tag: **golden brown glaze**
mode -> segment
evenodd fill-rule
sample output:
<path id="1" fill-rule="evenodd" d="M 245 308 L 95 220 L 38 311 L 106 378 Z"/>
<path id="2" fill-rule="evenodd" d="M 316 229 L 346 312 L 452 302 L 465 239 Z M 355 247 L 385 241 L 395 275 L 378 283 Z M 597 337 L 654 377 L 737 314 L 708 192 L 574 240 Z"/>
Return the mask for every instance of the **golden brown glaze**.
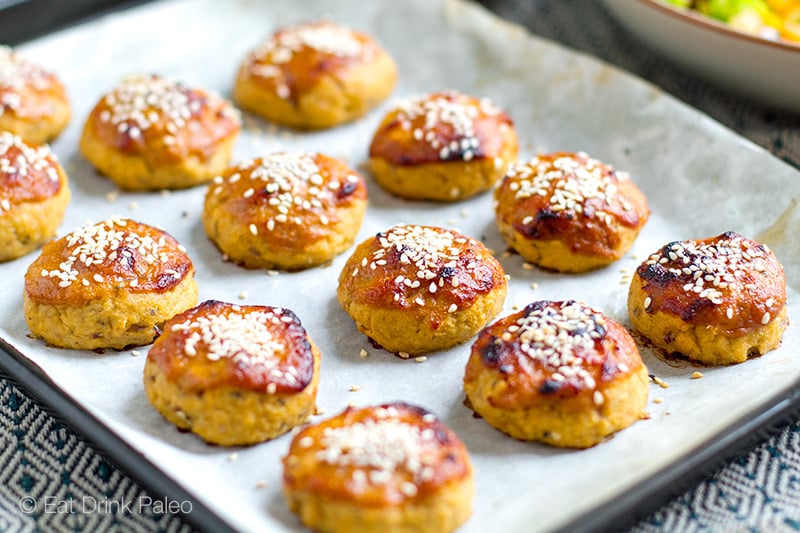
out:
<path id="1" fill-rule="evenodd" d="M 509 138 L 503 131 L 514 126 L 509 116 L 485 99 L 479 99 L 452 91 L 442 91 L 414 99 L 403 101 L 387 114 L 375 134 L 369 149 L 369 157 L 379 157 L 395 165 L 402 166 L 448 161 L 468 161 L 499 157 L 505 148 L 504 144 Z"/>
<path id="2" fill-rule="evenodd" d="M 366 64 L 374 60 L 383 49 L 369 36 L 329 21 L 318 21 L 280 29 L 247 57 L 242 65 L 240 74 L 273 91 L 280 97 L 296 103 L 299 96 L 308 91 L 325 76 L 342 79 L 347 75 L 347 70 L 355 65 Z"/>
<path id="3" fill-rule="evenodd" d="M 611 258 L 617 258 L 623 238 L 619 228 L 637 228 L 644 225 L 650 213 L 645 196 L 623 173 L 618 173 L 611 167 L 583 153 L 558 152 L 538 156 L 527 162 L 517 164 L 510 169 L 495 192 L 499 219 L 522 235 L 532 240 L 561 240 L 573 253 Z"/>
<path id="4" fill-rule="evenodd" d="M 355 302 L 383 308 L 408 309 L 423 306 L 427 303 L 439 302 L 431 307 L 431 322 L 442 318 L 435 315 L 466 308 L 479 297 L 507 284 L 502 267 L 482 243 L 452 230 L 430 226 L 398 225 L 378 234 L 358 247 L 343 269 L 339 279 L 340 289 L 348 291 Z"/>
<path id="5" fill-rule="evenodd" d="M 678 241 L 667 244 L 638 267 L 636 273 L 644 281 L 643 289 L 650 299 L 644 303 L 644 309 L 648 314 L 660 311 L 671 314 L 692 325 L 712 325 L 721 330 L 729 337 L 742 337 L 760 328 L 778 315 L 786 304 L 786 282 L 783 267 L 768 247 L 733 232 L 727 232 L 718 236 L 699 240 Z"/>
<path id="6" fill-rule="evenodd" d="M 383 508 L 398 506 L 408 501 L 423 499 L 440 491 L 443 487 L 471 476 L 472 468 L 467 451 L 460 439 L 444 424 L 425 409 L 400 402 L 365 408 L 348 408 L 342 413 L 319 424 L 308 426 L 295 436 L 283 461 L 284 469 L 283 481 L 286 488 L 293 490 L 302 490 L 324 495 L 332 499 L 357 503 L 362 506 Z"/>
<path id="7" fill-rule="evenodd" d="M 153 75 L 127 79 L 99 101 L 90 113 L 86 126 L 99 141 L 118 150 L 123 154 L 143 157 L 150 166 L 168 165 L 195 155 L 202 161 L 210 159 L 221 144 L 240 131 L 241 123 L 238 113 L 229 103 L 216 95 Z"/>
<path id="8" fill-rule="evenodd" d="M 561 302 L 539 301 L 528 305 L 523 310 L 501 319 L 484 329 L 473 344 L 465 375 L 464 382 L 476 380 L 479 374 L 487 367 L 497 372 L 496 379 L 501 382 L 493 388 L 487 400 L 494 407 L 505 409 L 518 409 L 536 405 L 540 398 L 569 398 L 584 395 L 589 403 L 594 402 L 593 391 L 601 391 L 613 381 L 636 373 L 643 365 L 636 343 L 624 327 L 592 308 L 571 300 Z"/>
<path id="9" fill-rule="evenodd" d="M 187 392 L 202 391 L 223 387 L 234 387 L 280 394 L 300 392 L 312 381 L 314 367 L 314 355 L 307 334 L 298 317 L 288 309 L 254 305 L 244 306 L 209 300 L 174 317 L 165 324 L 163 334 L 155 342 L 148 355 L 149 360 L 155 362 L 168 380 Z"/>
<path id="10" fill-rule="evenodd" d="M 55 195 L 65 186 L 65 176 L 55 156 L 48 147 L 33 145 L 25 142 L 17 136 L 7 132 L 0 132 L 0 203 L 0 213 L 17 203 L 28 202 L 39 202 Z"/>
<path id="11" fill-rule="evenodd" d="M 66 89 L 56 75 L 24 59 L 7 47 L 0 47 L 0 116 L 7 113 L 28 119 L 45 119 L 52 116 L 58 103 L 67 101 Z"/>
<path id="12" fill-rule="evenodd" d="M 367 192 L 363 177 L 340 160 L 321 154 L 279 153 L 268 157 L 251 160 L 232 168 L 210 186 L 206 199 L 206 211 L 223 205 L 231 217 L 245 225 L 253 225 L 257 234 L 265 236 L 273 246 L 284 249 L 299 249 L 323 238 L 339 220 L 337 209 L 366 201 Z"/>
<path id="13" fill-rule="evenodd" d="M 75 305 L 111 296 L 120 291 L 139 293 L 165 292 L 175 287 L 185 278 L 193 276 L 194 267 L 184 248 L 171 236 L 162 230 L 129 219 L 111 218 L 96 224 L 83 227 L 59 239 L 49 242 L 43 247 L 41 255 L 28 268 L 25 278 L 25 291 L 30 299 L 39 303 Z"/>

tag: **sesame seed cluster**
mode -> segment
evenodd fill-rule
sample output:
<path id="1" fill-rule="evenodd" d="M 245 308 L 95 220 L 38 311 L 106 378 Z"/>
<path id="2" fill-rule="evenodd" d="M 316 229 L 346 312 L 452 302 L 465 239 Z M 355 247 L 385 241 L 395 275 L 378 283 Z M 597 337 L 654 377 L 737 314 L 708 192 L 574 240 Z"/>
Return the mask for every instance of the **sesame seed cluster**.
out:
<path id="1" fill-rule="evenodd" d="M 431 462 L 436 456 L 434 452 L 439 444 L 433 428 L 415 425 L 397 419 L 399 414 L 396 408 L 390 406 L 375 408 L 375 418 L 338 427 L 324 427 L 319 443 L 323 447 L 315 454 L 319 460 L 331 465 L 354 468 L 352 479 L 358 485 L 385 485 L 391 482 L 396 472 L 411 473 L 413 481 L 402 482 L 398 488 L 405 496 L 412 497 L 418 493 L 418 483 L 430 481 L 435 476 Z M 422 421 L 429 424 L 435 421 L 433 414 L 425 414 Z M 313 446 L 313 438 L 305 441 L 300 441 L 301 448 Z"/>
<path id="2" fill-rule="evenodd" d="M 289 98 L 291 91 L 282 74 L 282 67 L 291 61 L 295 54 L 305 49 L 310 49 L 321 53 L 339 57 L 354 57 L 360 55 L 364 48 L 362 43 L 349 28 L 323 21 L 319 23 L 286 28 L 272 36 L 259 46 L 249 57 L 247 61 L 247 69 L 251 75 L 262 78 L 274 79 L 277 84 L 276 93 L 280 98 L 285 99 Z"/>
<path id="3" fill-rule="evenodd" d="M 346 176 L 344 184 L 336 179 L 326 179 L 312 154 L 304 152 L 287 152 L 274 154 L 264 158 L 247 161 L 237 166 L 236 171 L 226 178 L 219 176 L 214 179 L 210 194 L 217 195 L 226 190 L 226 184 L 234 184 L 242 180 L 252 184 L 242 194 L 245 199 L 252 198 L 266 202 L 274 213 L 266 221 L 263 228 L 251 223 L 248 230 L 255 236 L 262 229 L 272 232 L 278 224 L 304 225 L 303 216 L 311 213 L 320 224 L 327 225 L 331 223 L 330 214 L 336 204 L 337 195 L 341 189 L 359 183 L 359 178 L 353 174 Z"/>
<path id="4" fill-rule="evenodd" d="M 425 292 L 433 296 L 447 284 L 454 288 L 459 286 L 458 275 L 446 276 L 442 275 L 446 268 L 451 272 L 457 267 L 463 246 L 474 247 L 478 242 L 453 231 L 430 227 L 400 224 L 377 236 L 380 247 L 372 253 L 369 259 L 365 257 L 360 266 L 353 270 L 352 276 L 357 276 L 360 269 L 376 270 L 387 265 L 390 254 L 397 254 L 401 264 L 413 266 L 415 270 L 412 276 L 398 275 L 394 280 L 395 285 L 400 291 L 394 293 L 394 300 L 399 301 L 402 293 L 422 287 L 428 289 L 413 299 L 414 303 L 423 307 L 427 304 L 424 298 Z M 463 266 L 467 272 L 473 270 L 478 263 L 472 261 Z M 454 312 L 459 308 L 453 303 L 447 311 Z"/>
<path id="5" fill-rule="evenodd" d="M 267 386 L 267 393 L 274 394 L 277 389 L 276 381 L 285 382 L 290 385 L 299 385 L 299 373 L 293 365 L 286 365 L 286 369 L 280 368 L 281 354 L 287 350 L 287 345 L 275 334 L 291 324 L 300 324 L 294 314 L 281 308 L 269 308 L 269 310 L 251 310 L 243 312 L 241 307 L 232 305 L 229 312 L 217 312 L 194 317 L 171 326 L 171 332 L 187 332 L 182 352 L 185 356 L 194 357 L 201 351 L 205 353 L 206 360 L 215 361 L 227 359 L 252 366 L 259 366 L 268 370 L 271 381 Z"/>
<path id="6" fill-rule="evenodd" d="M 410 131 L 416 141 L 427 143 L 432 149 L 438 151 L 438 158 L 443 161 L 455 160 L 470 161 L 477 155 L 481 142 L 475 130 L 475 120 L 481 116 L 493 116 L 501 112 L 487 97 L 475 101 L 454 91 L 444 91 L 435 94 L 401 100 L 396 107 L 397 117 L 402 129 Z M 450 142 L 444 142 L 438 128 L 443 126 L 452 130 Z"/>
<path id="7" fill-rule="evenodd" d="M 36 90 L 44 90 L 49 86 L 50 80 L 45 70 L 31 62 L 27 61 L 7 46 L 0 46 L 0 116 L 4 113 L 5 109 L 18 110 L 21 104 L 21 97 L 19 93 L 27 87 L 31 87 Z"/>
<path id="8" fill-rule="evenodd" d="M 677 279 L 683 281 L 682 289 L 685 293 L 710 302 L 715 305 L 722 305 L 725 292 L 730 292 L 733 285 L 740 284 L 747 290 L 754 291 L 758 289 L 757 284 L 742 281 L 756 274 L 764 275 L 768 264 L 772 257 L 767 246 L 757 244 L 737 234 L 726 234 L 725 237 L 708 242 L 684 241 L 670 243 L 649 257 L 641 268 L 657 266 L 664 269 Z M 727 319 L 732 319 L 736 312 L 735 307 L 727 307 L 726 312 Z M 771 318 L 768 310 L 762 315 L 761 324 L 768 324 Z M 644 303 L 645 311 L 650 308 L 652 300 L 649 296 Z M 771 297 L 765 304 L 769 309 L 776 302 Z"/>
<path id="9" fill-rule="evenodd" d="M 603 363 L 595 345 L 606 336 L 605 319 L 601 312 L 575 301 L 566 301 L 556 305 L 529 307 L 524 315 L 507 328 L 507 334 L 502 337 L 506 342 L 519 341 L 521 352 L 537 365 L 541 365 L 552 372 L 548 379 L 564 383 L 575 380 L 583 387 L 594 390 L 597 384 L 594 378 L 587 369 L 587 365 Z M 521 365 L 528 366 L 528 360 L 524 357 L 519 357 Z"/>
<path id="10" fill-rule="evenodd" d="M 156 76 L 136 76 L 124 81 L 104 97 L 102 101 L 107 108 L 99 112 L 99 121 L 115 126 L 118 132 L 127 134 L 131 139 L 139 139 L 148 131 L 158 131 L 163 137 L 164 145 L 176 145 L 176 137 L 205 106 L 220 108 L 224 115 L 239 122 L 239 113 L 215 94 L 207 94 L 187 87 L 179 83 Z M 157 130 L 153 127 L 163 123 Z"/>
<path id="11" fill-rule="evenodd" d="M 624 211 L 628 211 L 633 208 L 626 199 L 618 196 L 618 181 L 628 179 L 626 174 L 615 171 L 610 167 L 580 151 L 575 156 L 563 155 L 553 158 L 545 158 L 535 157 L 528 161 L 512 165 L 507 174 L 510 189 L 518 200 L 538 196 L 546 198 L 551 211 L 556 212 L 568 211 L 591 218 L 597 217 L 607 225 L 613 225 L 613 214 L 605 209 L 619 201 Z M 588 200 L 600 200 L 603 207 L 589 210 L 585 208 Z M 524 225 L 534 221 L 534 216 L 527 216 L 521 221 Z"/>
<path id="12" fill-rule="evenodd" d="M 157 240 L 147 235 L 140 235 L 126 228 L 130 221 L 119 217 L 112 217 L 96 224 L 84 226 L 65 236 L 66 242 L 67 258 L 54 270 L 41 269 L 40 275 L 44 278 L 57 278 L 59 287 L 68 287 L 77 282 L 86 287 L 112 280 L 108 280 L 93 267 L 100 265 L 107 265 L 113 263 L 128 264 L 139 259 L 150 265 L 167 262 L 168 258 L 166 251 L 166 237 L 163 235 Z M 166 272 L 179 280 L 182 274 L 170 268 Z M 135 288 L 140 283 L 137 277 L 128 282 L 128 287 Z M 115 276 L 113 283 L 123 282 Z M 186 251 L 182 246 L 177 245 L 180 251 Z"/>
<path id="13" fill-rule="evenodd" d="M 56 157 L 47 146 L 33 147 L 22 141 L 19 137 L 8 132 L 0 132 L 0 175 L 9 176 L 15 175 L 17 179 L 28 180 L 35 179 L 42 174 L 48 179 L 55 182 L 59 182 L 59 175 L 56 167 L 57 161 Z M 12 191 L 0 189 L 0 213 L 11 210 L 12 200 L 6 196 Z"/>

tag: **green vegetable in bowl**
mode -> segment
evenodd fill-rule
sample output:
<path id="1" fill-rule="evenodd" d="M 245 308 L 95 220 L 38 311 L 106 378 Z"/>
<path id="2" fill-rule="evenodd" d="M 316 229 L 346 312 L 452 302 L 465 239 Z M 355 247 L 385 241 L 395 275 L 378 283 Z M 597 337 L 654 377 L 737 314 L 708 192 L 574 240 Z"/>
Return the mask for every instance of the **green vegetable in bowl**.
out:
<path id="1" fill-rule="evenodd" d="M 729 22 L 737 16 L 748 11 L 754 11 L 761 16 L 766 15 L 770 11 L 768 6 L 764 0 L 705 0 L 696 2 L 698 10 L 712 17 L 725 22 Z"/>

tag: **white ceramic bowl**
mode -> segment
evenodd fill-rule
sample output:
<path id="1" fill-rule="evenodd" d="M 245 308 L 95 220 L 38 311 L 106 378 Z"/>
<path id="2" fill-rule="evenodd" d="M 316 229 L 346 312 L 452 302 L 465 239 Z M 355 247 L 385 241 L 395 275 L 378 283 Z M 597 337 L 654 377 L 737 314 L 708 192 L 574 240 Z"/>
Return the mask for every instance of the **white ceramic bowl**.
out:
<path id="1" fill-rule="evenodd" d="M 800 113 L 800 45 L 785 41 L 773 41 L 742 33 L 701 14 L 670 6 L 658 0 L 604 0 L 604 4 L 612 15 L 635 36 L 671 61 L 703 79 L 724 89 L 750 97 L 768 105 Z"/>

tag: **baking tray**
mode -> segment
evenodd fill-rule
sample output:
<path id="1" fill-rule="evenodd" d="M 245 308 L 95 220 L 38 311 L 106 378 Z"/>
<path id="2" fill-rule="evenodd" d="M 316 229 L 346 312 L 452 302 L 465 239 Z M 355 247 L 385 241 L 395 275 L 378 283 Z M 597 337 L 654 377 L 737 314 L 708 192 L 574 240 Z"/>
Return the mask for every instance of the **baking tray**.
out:
<path id="1" fill-rule="evenodd" d="M 16 45 L 32 38 L 99 16 L 103 14 L 135 6 L 150 0 L 71 0 L 67 1 L 49 0 L 0 0 L 0 32 L 2 44 L 9 45 Z"/>
<path id="2" fill-rule="evenodd" d="M 75 197 L 61 231 L 116 213 L 163 225 L 188 247 L 197 269 L 202 299 L 214 297 L 236 302 L 243 286 L 249 288 L 246 302 L 284 305 L 296 310 L 325 355 L 319 402 L 331 415 L 350 402 L 362 405 L 400 398 L 432 407 L 468 444 L 478 467 L 477 512 L 464 530 L 478 530 L 487 519 L 487 501 L 503 511 L 489 517 L 497 531 L 534 528 L 584 530 L 620 527 L 658 504 L 758 438 L 799 406 L 797 387 L 800 370 L 788 355 L 797 343 L 796 327 L 790 329 L 783 349 L 735 368 L 707 369 L 704 380 L 688 380 L 691 367 L 667 365 L 643 350 L 648 367 L 673 385 L 669 390 L 652 389 L 652 396 L 665 396 L 664 404 L 650 404 L 651 420 L 640 422 L 603 445 L 576 453 L 510 440 L 474 418 L 462 405 L 459 382 L 468 346 L 432 356 L 423 364 L 399 361 L 372 348 L 337 306 L 324 281 L 334 279 L 346 257 L 338 258 L 331 267 L 299 274 L 267 276 L 223 264 L 197 224 L 203 189 L 160 195 L 123 194 L 110 203 L 105 198 L 115 187 L 93 173 L 74 148 L 82 122 L 93 102 L 125 73 L 154 70 L 229 94 L 236 62 L 276 26 L 294 20 L 328 15 L 374 33 L 400 61 L 401 79 L 396 95 L 453 87 L 491 97 L 511 112 L 523 141 L 523 156 L 556 149 L 585 150 L 630 172 L 652 199 L 654 216 L 630 255 L 605 271 L 570 278 L 524 269 L 518 256 L 501 259 L 513 280 L 505 313 L 536 298 L 580 297 L 624 321 L 624 286 L 619 283 L 622 269 L 631 267 L 667 240 L 708 235 L 731 229 L 768 240 L 788 268 L 794 289 L 799 281 L 791 266 L 797 264 L 797 241 L 770 242 L 787 235 L 774 223 L 793 219 L 791 198 L 800 196 L 799 173 L 700 114 L 651 87 L 605 65 L 537 39 L 468 3 L 414 0 L 393 8 L 389 3 L 307 2 L 293 6 L 291 2 L 163 2 L 95 21 L 26 45 L 24 52 L 61 73 L 73 91 L 76 118 L 54 148 L 69 172 Z M 227 450 L 205 446 L 191 435 L 178 434 L 148 406 L 141 393 L 117 412 L 119 397 L 137 389 L 146 348 L 101 356 L 46 349 L 30 339 L 19 313 L 21 274 L 34 255 L 0 267 L 0 314 L 6 353 L 0 365 L 21 384 L 79 429 L 152 492 L 180 501 L 190 497 L 194 505 L 186 520 L 201 529 L 297 526 L 278 496 L 277 458 L 288 444 L 288 437 L 248 449 Z M 489 195 L 452 206 L 401 202 L 383 193 L 370 181 L 371 210 L 359 238 L 385 228 L 390 220 L 457 226 L 501 251 L 503 243 L 493 226 Z M 295 135 L 248 117 L 246 132 L 237 145 L 236 159 L 286 148 L 320 149 L 358 165 L 385 106 L 357 123 L 327 133 Z M 523 498 L 511 507 L 486 493 L 515 481 L 501 477 L 522 461 L 542 469 L 530 476 L 531 494 L 499 491 L 501 499 Z M 633 457 L 637 462 L 602 480 L 606 489 L 587 506 L 578 495 L 597 467 Z M 530 515 L 538 501 L 567 491 L 579 501 L 557 518 Z M 718 414 L 705 403 L 702 388 L 725 396 L 719 419 L 697 419 L 696 412 Z M 173 466 L 188 454 L 202 466 L 197 476 L 177 474 Z M 245 502 L 227 501 L 214 486 L 241 477 L 233 497 Z M 652 438 L 674 436 L 681 439 L 676 450 L 662 450 Z M 683 200 L 677 193 L 692 185 L 703 198 Z M 123 47 L 116 46 L 128 27 L 139 30 Z M 411 382 L 381 384 L 386 375 L 408 377 Z M 753 388 L 751 373 L 771 386 Z M 262 473 L 268 483 L 265 491 L 254 488 Z M 365 386 L 359 394 L 346 392 L 353 382 Z M 363 346 L 372 353 L 365 362 L 356 355 Z M 87 376 L 97 381 L 90 388 L 76 382 Z M 190 30 L 174 29 L 174 20 L 186 21 Z M 758 185 L 748 179 L 757 169 L 763 177 Z M 169 34 L 168 44 L 153 40 Z M 571 465 L 554 473 L 552 465 Z M 416 380 L 431 386 L 420 391 Z M 246 514 L 264 518 L 252 523 Z"/>

